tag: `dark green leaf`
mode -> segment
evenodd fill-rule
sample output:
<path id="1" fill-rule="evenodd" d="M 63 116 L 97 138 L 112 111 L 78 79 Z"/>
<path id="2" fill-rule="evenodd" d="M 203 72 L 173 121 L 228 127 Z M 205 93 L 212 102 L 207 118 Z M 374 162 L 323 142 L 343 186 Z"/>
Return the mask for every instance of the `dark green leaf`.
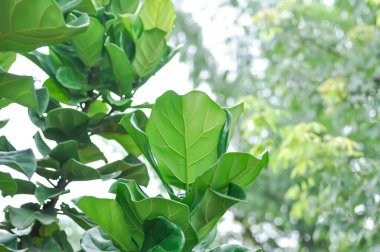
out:
<path id="1" fill-rule="evenodd" d="M 39 203 L 42 204 L 43 204 L 46 200 L 55 198 L 63 194 L 65 194 L 69 192 L 69 190 L 62 190 L 58 188 L 50 188 L 43 185 L 39 183 L 37 183 L 38 185 L 36 190 L 35 191 L 35 196 Z"/>
<path id="2" fill-rule="evenodd" d="M 0 244 L 4 246 L 6 246 L 10 248 L 16 249 L 17 247 L 17 236 L 16 234 L 4 233 L 0 233 Z M 0 247 L 0 251 L 2 251 L 1 249 Z"/>
<path id="3" fill-rule="evenodd" d="M 27 150 L 18 151 L 4 152 L 0 152 L 0 165 L 5 165 L 14 169 L 22 173 L 28 177 L 30 179 L 34 173 L 36 169 L 36 160 L 31 149 L 27 149 Z"/>
<path id="4" fill-rule="evenodd" d="M 0 188 L 2 196 L 5 197 L 9 195 L 12 196 L 16 194 L 17 192 L 17 184 L 9 173 L 6 173 L 0 172 Z"/>
<path id="5" fill-rule="evenodd" d="M 92 228 L 96 226 L 96 223 L 87 216 L 84 214 L 79 212 L 74 208 L 69 207 L 67 204 L 63 203 L 61 205 L 61 209 L 64 214 L 69 217 L 82 228 L 85 230 L 91 229 Z"/>
<path id="6" fill-rule="evenodd" d="M 5 120 L 0 120 L 0 129 L 4 127 L 5 127 L 9 120 L 7 119 Z"/>
<path id="7" fill-rule="evenodd" d="M 72 140 L 71 140 L 64 142 L 60 143 L 50 152 L 49 156 L 58 161 L 62 164 L 66 162 L 67 160 L 72 159 L 79 160 L 79 155 L 77 142 Z"/>
<path id="8" fill-rule="evenodd" d="M 37 220 L 43 224 L 48 225 L 56 221 L 57 221 L 56 216 L 52 214 L 44 213 L 40 212 L 39 210 L 39 206 L 36 204 L 32 204 L 29 206 L 22 206 L 21 208 L 17 208 L 9 207 L 7 209 L 9 216 L 9 220 L 11 224 L 15 227 L 20 230 L 23 230 L 29 227 Z"/>
<path id="9" fill-rule="evenodd" d="M 162 217 L 156 217 L 155 219 L 149 220 L 144 221 L 143 227 L 144 233 L 144 241 L 140 252 L 149 252 L 147 251 L 156 252 L 154 251 L 171 252 L 182 251 L 185 243 L 185 238 L 183 233 L 181 229 L 176 225 L 166 219 Z"/>
<path id="10" fill-rule="evenodd" d="M 7 152 L 12 151 L 16 151 L 16 150 L 8 140 L 7 140 L 5 136 L 0 136 L 0 151 L 5 151 Z"/>
<path id="11" fill-rule="evenodd" d="M 50 147 L 46 144 L 42 138 L 42 137 L 39 132 L 36 132 L 36 133 L 33 137 L 35 141 L 36 146 L 39 151 L 43 157 L 47 156 L 51 151 Z"/>

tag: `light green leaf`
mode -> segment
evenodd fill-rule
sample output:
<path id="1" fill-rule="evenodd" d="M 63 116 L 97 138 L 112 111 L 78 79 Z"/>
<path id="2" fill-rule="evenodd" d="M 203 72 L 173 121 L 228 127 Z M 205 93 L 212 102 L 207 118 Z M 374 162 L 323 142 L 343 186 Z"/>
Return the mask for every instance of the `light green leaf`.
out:
<path id="1" fill-rule="evenodd" d="M 229 111 L 229 112 L 231 116 L 231 124 L 228 138 L 228 142 L 229 144 L 233 136 L 235 130 L 237 126 L 239 120 L 241 116 L 244 112 L 244 103 L 241 103 L 237 105 L 226 109 Z"/>
<path id="2" fill-rule="evenodd" d="M 118 14 L 131 13 L 135 13 L 135 12 L 137 9 L 139 2 L 139 0 L 112 0 L 111 2 L 110 9 L 113 14 L 117 16 Z"/>
<path id="3" fill-rule="evenodd" d="M 89 24 L 89 18 L 86 14 L 82 14 L 76 19 L 66 24 L 62 13 L 57 3 L 53 0 L 41 0 L 37 1 L 21 0 L 2 0 L 0 3 L 0 8 L 2 12 L 0 19 L 0 51 L 9 51 L 26 52 L 42 46 L 50 45 L 62 42 L 84 31 Z"/>
<path id="4" fill-rule="evenodd" d="M 61 86 L 54 80 L 51 77 L 44 82 L 43 86 L 47 88 L 49 92 L 49 96 L 57 101 L 68 105 L 72 105 L 72 98 L 70 94 Z"/>
<path id="5" fill-rule="evenodd" d="M 140 252 L 150 252 L 159 251 L 166 252 L 183 251 L 184 246 L 185 242 L 185 238 L 183 232 L 178 226 L 173 223 L 162 217 L 156 217 L 155 219 L 149 220 L 144 221 L 143 227 L 144 233 L 144 241 Z"/>
<path id="6" fill-rule="evenodd" d="M 106 104 L 99 100 L 94 100 L 90 105 L 88 109 L 87 114 L 90 117 L 94 117 L 98 115 L 102 116 L 103 117 L 107 114 L 108 110 L 108 108 Z"/>
<path id="7" fill-rule="evenodd" d="M 16 59 L 16 53 L 12 52 L 3 52 L 1 53 L 0 54 L 0 66 L 3 70 L 8 71 L 13 63 Z"/>
<path id="8" fill-rule="evenodd" d="M 196 178 L 208 170 L 218 160 L 218 144 L 220 134 L 226 120 L 224 111 L 204 93 L 197 91 L 193 91 L 183 96 L 181 96 L 171 91 L 169 91 L 157 99 L 147 125 L 146 130 L 152 150 L 157 160 L 159 168 L 169 183 L 180 188 L 187 188 L 190 184 L 194 183 Z"/>
<path id="9" fill-rule="evenodd" d="M 133 82 L 135 78 L 135 72 L 132 65 L 126 55 L 124 51 L 116 45 L 108 42 L 105 46 L 109 57 L 113 73 L 117 83 L 117 88 L 119 96 L 125 94 L 129 95 L 133 87 Z"/>
<path id="10" fill-rule="evenodd" d="M 76 36 L 72 39 L 72 43 L 75 51 L 78 57 L 83 61 L 86 66 L 91 67 L 95 66 L 101 61 L 103 49 L 104 37 L 104 28 L 102 24 L 95 18 L 90 17 L 90 24 L 86 31 Z"/>
<path id="11" fill-rule="evenodd" d="M 137 42 L 144 30 L 144 27 L 141 19 L 139 16 L 131 14 L 125 14 L 120 16 L 123 22 L 124 26 L 127 30 L 129 34 L 133 40 L 135 44 L 139 43 Z"/>
<path id="12" fill-rule="evenodd" d="M 168 49 L 166 45 L 165 37 L 166 33 L 162 31 L 157 29 L 152 29 L 154 30 L 144 31 L 137 43 L 136 48 L 136 54 L 132 64 L 140 77 L 144 77 L 149 75 L 154 72 L 156 68 L 165 54 Z"/>
<path id="13" fill-rule="evenodd" d="M 25 106 L 38 113 L 39 111 L 39 106 L 36 94 L 34 87 L 34 82 L 32 77 L 23 76 L 19 76 L 11 74 L 4 73 L 0 73 L 0 97 L 8 99 L 21 105 Z"/>
<path id="14" fill-rule="evenodd" d="M 56 1 L 63 13 L 67 13 L 74 10 L 82 12 L 87 13 L 90 15 L 95 16 L 97 13 L 94 5 L 91 0 L 68 0 L 70 1 L 64 0 L 56 0 Z"/>
<path id="15" fill-rule="evenodd" d="M 170 32 L 173 28 L 174 22 L 176 17 L 173 5 L 171 0 L 145 0 L 139 13 L 144 25 L 144 29 L 147 30 L 155 29 L 159 29 L 166 32 Z"/>
<path id="16" fill-rule="evenodd" d="M 112 241 L 111 237 L 99 227 L 95 227 L 86 231 L 83 235 L 81 239 L 81 248 L 86 252 L 105 252 L 103 251 L 112 252 L 119 252 L 119 251 L 115 246 Z"/>
<path id="17" fill-rule="evenodd" d="M 27 150 L 18 151 L 4 152 L 0 152 L 0 165 L 5 165 L 18 171 L 22 173 L 28 177 L 30 179 L 34 173 L 36 169 L 36 160 L 31 149 L 27 149 Z"/>
<path id="18" fill-rule="evenodd" d="M 128 226 L 124 217 L 123 211 L 119 205 L 115 200 L 111 199 L 100 199 L 90 196 L 79 198 L 76 204 L 80 209 L 100 226 L 104 231 L 108 233 L 115 243 L 118 246 L 122 249 L 128 251 L 137 251 L 136 247 L 132 241 L 132 236 L 131 232 L 127 228 Z"/>

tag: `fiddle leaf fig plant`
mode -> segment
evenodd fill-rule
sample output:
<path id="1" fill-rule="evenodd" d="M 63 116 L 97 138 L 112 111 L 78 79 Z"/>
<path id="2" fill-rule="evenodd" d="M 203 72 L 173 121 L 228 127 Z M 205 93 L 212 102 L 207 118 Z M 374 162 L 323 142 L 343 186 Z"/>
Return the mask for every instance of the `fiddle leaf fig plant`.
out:
<path id="1" fill-rule="evenodd" d="M 222 108 L 202 92 L 194 91 L 182 96 L 170 91 L 159 97 L 154 105 L 135 105 L 133 99 L 136 91 L 174 57 L 180 47 L 173 48 L 166 44 L 176 18 L 172 0 L 38 0 L 1 0 L 0 5 L 0 110 L 14 103 L 26 107 L 31 121 L 38 129 L 33 138 L 37 152 L 31 149 L 16 150 L 6 136 L 0 135 L 0 189 L 2 196 L 29 195 L 19 207 L 7 206 L 0 224 L 0 251 L 193 251 L 247 251 L 238 245 L 223 246 L 208 250 L 215 236 L 217 223 L 230 206 L 246 200 L 244 187 L 254 181 L 268 161 L 267 152 L 258 159 L 246 153 L 227 152 L 228 146 L 243 109 L 243 104 L 230 108 Z M 70 193 L 70 182 L 115 180 L 109 192 L 115 197 L 105 199 L 89 196 L 84 196 L 71 202 L 62 202 L 60 196 Z M 36 87 L 33 77 L 16 75 L 8 72 L 17 54 L 28 59 L 44 71 L 48 77 L 40 87 Z M 127 154 L 124 158 L 112 162 L 93 141 L 93 135 L 103 138 L 104 142 L 116 141 Z M 60 215 L 65 215 L 85 231 L 79 244 L 72 243 L 60 224 Z M 144 191 L 150 180 L 148 170 L 151 166 L 165 190 L 156 196 L 147 195 Z M 7 120 L 1 120 L 0 128 L 7 127 Z M 151 109 L 148 116 L 140 108 Z"/>

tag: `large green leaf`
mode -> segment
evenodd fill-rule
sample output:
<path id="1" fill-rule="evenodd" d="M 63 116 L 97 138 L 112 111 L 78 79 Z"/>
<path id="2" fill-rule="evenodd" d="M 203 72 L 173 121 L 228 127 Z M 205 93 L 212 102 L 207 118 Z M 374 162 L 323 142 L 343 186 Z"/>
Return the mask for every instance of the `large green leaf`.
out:
<path id="1" fill-rule="evenodd" d="M 117 252 L 119 251 L 115 246 L 112 241 L 111 237 L 99 227 L 95 227 L 86 231 L 83 235 L 81 239 L 81 248 L 86 252 L 105 252 L 103 251 L 112 252 Z"/>
<path id="2" fill-rule="evenodd" d="M 78 57 L 84 62 L 86 66 L 91 67 L 97 65 L 100 61 L 102 57 L 104 38 L 104 28 L 102 24 L 95 18 L 90 17 L 90 21 L 91 21 L 89 26 L 85 32 L 80 34 L 76 36 L 72 39 L 72 43 L 75 51 Z"/>
<path id="3" fill-rule="evenodd" d="M 116 45 L 108 42 L 105 46 L 110 60 L 112 70 L 117 83 L 117 89 L 120 96 L 125 94 L 129 95 L 132 90 L 133 86 L 133 82 L 135 78 L 135 73 L 132 65 L 124 51 Z"/>
<path id="4" fill-rule="evenodd" d="M 104 231 L 108 233 L 113 240 L 117 246 L 126 251 L 137 251 L 136 247 L 132 241 L 132 236 L 131 232 L 127 229 L 128 225 L 124 216 L 123 210 L 115 200 L 111 199 L 99 199 L 94 197 L 86 196 L 88 197 L 83 197 L 76 202 L 76 204 L 80 209 L 100 226 Z"/>
<path id="5" fill-rule="evenodd" d="M 11 66 L 16 59 L 16 53 L 12 52 L 1 52 L 0 55 L 0 66 L 3 70 L 8 71 Z"/>
<path id="6" fill-rule="evenodd" d="M 148 31 L 144 31 L 139 40 L 136 46 L 136 54 L 132 64 L 133 64 L 134 68 L 139 76 L 142 77 L 149 76 L 158 66 L 163 57 L 168 49 L 165 39 L 166 33 L 158 29 L 153 29 Z"/>
<path id="7" fill-rule="evenodd" d="M 184 247 L 185 242 L 185 238 L 183 233 L 179 227 L 173 223 L 162 217 L 156 217 L 155 219 L 149 220 L 144 221 L 143 227 L 144 233 L 144 240 L 143 245 L 140 251 L 143 252 L 171 252 L 182 251 Z"/>
<path id="8" fill-rule="evenodd" d="M 159 168 L 169 183 L 180 188 L 187 188 L 190 184 L 194 183 L 196 178 L 208 170 L 218 160 L 218 146 L 220 134 L 226 119 L 224 111 L 204 93 L 197 91 L 193 91 L 183 96 L 181 96 L 171 91 L 169 91 L 157 99 L 148 122 L 146 129 L 150 145 L 158 163 Z"/>
<path id="9" fill-rule="evenodd" d="M 34 81 L 32 77 L 23 76 L 19 76 L 11 74 L 5 73 L 0 73 L 0 97 L 8 99 L 21 105 L 25 106 L 38 113 L 39 111 L 39 107 L 37 98 L 36 93 L 34 87 Z"/>
<path id="10" fill-rule="evenodd" d="M 197 239 L 191 225 L 189 223 L 189 208 L 185 205 L 176 201 L 171 200 L 160 197 L 148 198 L 135 181 L 123 182 L 125 181 L 118 181 L 111 189 L 112 192 L 116 192 L 116 200 L 122 208 L 127 218 L 129 228 L 132 232 L 134 241 L 136 241 L 140 248 L 143 241 L 143 225 L 144 221 L 160 216 L 163 216 L 171 222 L 180 227 L 186 238 L 187 247 L 193 247 Z"/>
<path id="11" fill-rule="evenodd" d="M 120 122 L 120 126 L 121 124 L 128 132 L 132 137 L 134 141 L 140 150 L 151 165 L 156 172 L 164 186 L 167 190 L 170 193 L 174 193 L 173 192 L 172 188 L 168 185 L 159 169 L 156 161 L 151 150 L 148 138 L 144 131 L 140 130 L 139 124 L 136 118 L 136 114 L 129 114 L 125 116 L 124 116 Z"/>
<path id="12" fill-rule="evenodd" d="M 18 171 L 22 173 L 28 177 L 30 179 L 34 173 L 36 169 L 36 160 L 33 153 L 31 149 L 27 149 L 27 150 L 18 151 L 4 152 L 0 152 L 0 165 L 5 165 Z"/>
<path id="13" fill-rule="evenodd" d="M 171 0 L 145 0 L 139 13 L 144 25 L 144 29 L 147 30 L 155 29 L 159 29 L 166 32 L 170 32 L 172 30 L 174 22 L 176 17 L 172 2 Z"/>
<path id="14" fill-rule="evenodd" d="M 48 225 L 52 223 L 57 221 L 57 219 L 54 213 L 46 212 L 41 212 L 39 209 L 39 205 L 37 204 L 29 203 L 25 205 L 24 205 L 19 208 L 9 207 L 7 207 L 7 212 L 9 215 L 9 220 L 12 225 L 16 228 L 20 230 L 23 230 L 29 227 L 37 220 L 41 223 L 45 225 Z"/>
<path id="15" fill-rule="evenodd" d="M 2 11 L 0 18 L 0 51 L 9 51 L 26 52 L 42 46 L 50 45 L 65 41 L 78 34 L 85 31 L 89 23 L 89 18 L 86 14 L 82 14 L 77 18 L 66 25 L 62 12 L 57 4 L 54 0 L 41 0 L 37 1 L 21 0 L 2 0 L 0 3 L 0 8 Z"/>

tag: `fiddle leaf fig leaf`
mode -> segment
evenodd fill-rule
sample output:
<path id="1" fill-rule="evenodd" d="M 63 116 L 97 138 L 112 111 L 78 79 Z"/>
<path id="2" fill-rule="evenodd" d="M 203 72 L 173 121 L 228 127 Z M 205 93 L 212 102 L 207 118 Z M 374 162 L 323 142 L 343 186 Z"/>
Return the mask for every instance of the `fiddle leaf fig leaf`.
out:
<path id="1" fill-rule="evenodd" d="M 96 65 L 101 61 L 103 49 L 104 37 L 104 28 L 102 24 L 95 18 L 90 17 L 90 24 L 86 31 L 76 36 L 72 39 L 72 43 L 75 51 L 77 55 L 87 67 L 92 67 Z"/>
<path id="2" fill-rule="evenodd" d="M 144 27 L 141 18 L 137 15 L 129 14 L 125 14 L 121 16 L 124 26 L 127 30 L 133 40 L 135 44 L 139 43 L 137 42 L 141 35 L 144 30 Z"/>
<path id="3" fill-rule="evenodd" d="M 37 183 L 38 185 L 35 191 L 35 196 L 39 203 L 42 204 L 47 200 L 50 199 L 55 198 L 63 194 L 65 194 L 69 192 L 69 190 L 63 190 L 56 188 L 51 188 L 47 187 L 40 183 Z"/>
<path id="4" fill-rule="evenodd" d="M 12 248 L 11 250 L 7 250 L 7 248 L 5 248 L 5 250 L 0 247 L 0 251 L 5 252 L 10 251 L 14 251 L 12 250 L 17 248 L 17 236 L 16 234 L 6 233 L 0 233 L 0 244 L 4 246 L 5 247 Z M 13 250 L 15 251 L 17 250 Z"/>
<path id="5" fill-rule="evenodd" d="M 24 205 L 19 208 L 7 207 L 7 211 L 9 215 L 9 220 L 11 224 L 19 230 L 23 230 L 29 227 L 37 220 L 42 224 L 47 225 L 51 224 L 57 221 L 56 214 L 52 212 L 40 212 L 38 204 L 29 203 Z"/>
<path id="6" fill-rule="evenodd" d="M 63 87 L 74 90 L 79 91 L 85 91 L 90 89 L 91 88 L 87 85 L 87 81 L 86 78 L 80 75 L 72 68 L 67 66 L 63 66 L 58 69 L 56 75 L 57 80 L 58 80 Z"/>
<path id="7" fill-rule="evenodd" d="M 105 46 L 110 60 L 112 70 L 117 83 L 117 90 L 120 95 L 126 94 L 130 94 L 132 90 L 133 86 L 133 82 L 136 75 L 132 65 L 124 51 L 116 45 L 108 42 Z"/>
<path id="8" fill-rule="evenodd" d="M 0 120 L 0 129 L 4 127 L 5 127 L 9 120 L 7 119 L 5 120 Z"/>
<path id="9" fill-rule="evenodd" d="M 235 130 L 237 126 L 238 122 L 240 118 L 244 112 L 244 103 L 241 103 L 237 105 L 226 109 L 230 113 L 231 117 L 231 124 L 228 138 L 228 142 L 229 144 L 233 136 Z"/>
<path id="10" fill-rule="evenodd" d="M 69 0 L 71 1 L 63 0 L 56 0 L 56 1 L 60 8 L 63 13 L 67 13 L 74 10 L 87 13 L 94 16 L 97 14 L 95 7 L 92 1 L 93 0 Z"/>
<path id="11" fill-rule="evenodd" d="M 5 73 L 0 73 L 0 97 L 8 99 L 21 105 L 29 108 L 33 111 L 39 113 L 39 106 L 36 94 L 34 87 L 34 82 L 32 77 L 23 76 L 19 76 L 11 74 Z"/>
<path id="12" fill-rule="evenodd" d="M 173 28 L 174 22 L 176 17 L 173 5 L 171 0 L 145 0 L 143 4 L 139 13 L 144 25 L 144 29 L 147 30 L 155 29 L 159 29 L 165 32 L 170 32 Z"/>
<path id="13" fill-rule="evenodd" d="M 117 15 L 119 14 L 130 13 L 135 13 L 136 9 L 137 10 L 139 2 L 139 0 L 112 0 L 111 3 L 110 8 L 111 12 Z"/>
<path id="14" fill-rule="evenodd" d="M 64 214 L 69 217 L 82 228 L 85 230 L 88 230 L 98 225 L 92 220 L 86 215 L 77 211 L 75 208 L 71 208 L 71 207 L 64 203 L 61 204 L 61 209 Z"/>
<path id="15" fill-rule="evenodd" d="M 185 239 L 184 235 L 182 231 L 178 226 L 173 223 L 162 217 L 156 217 L 155 219 L 149 220 L 144 221 L 143 227 L 144 233 L 144 241 L 140 252 L 157 251 L 163 251 L 167 252 L 182 251 L 185 243 Z"/>
<path id="16" fill-rule="evenodd" d="M 8 151 L 6 152 L 12 151 L 16 151 L 16 150 L 13 146 L 7 139 L 5 136 L 0 136 L 0 151 Z"/>
<path id="17" fill-rule="evenodd" d="M 124 216 L 123 210 L 115 200 L 111 199 L 101 199 L 89 196 L 87 196 L 79 199 L 76 203 L 78 207 L 104 230 L 113 240 L 117 246 L 126 251 L 138 251 L 135 245 L 132 241 L 132 233 L 127 229 L 128 225 Z"/>
<path id="18" fill-rule="evenodd" d="M 43 157 L 48 156 L 51 151 L 50 147 L 46 144 L 41 135 L 39 132 L 36 132 L 36 133 L 33 137 L 35 141 L 36 145 L 37 148 Z"/>
<path id="19" fill-rule="evenodd" d="M 17 184 L 9 173 L 6 173 L 0 172 L 0 188 L 2 196 L 4 197 L 9 196 L 7 195 L 14 196 L 17 192 Z"/>
<path id="20" fill-rule="evenodd" d="M 151 75 L 155 70 L 158 65 L 168 49 L 165 39 L 166 33 L 157 29 L 153 29 L 148 31 L 144 31 L 138 41 L 136 48 L 136 54 L 132 64 L 133 64 L 134 68 L 139 76 L 143 77 Z"/>
<path id="21" fill-rule="evenodd" d="M 0 152 L 0 165 L 4 165 L 14 169 L 22 173 L 30 179 L 34 173 L 36 169 L 36 160 L 33 153 L 31 149 L 26 149 L 28 150 L 16 151 L 4 152 Z"/>
<path id="22" fill-rule="evenodd" d="M 79 160 L 79 155 L 77 142 L 73 140 L 69 140 L 69 141 L 59 143 L 49 154 L 50 157 L 58 161 L 62 164 L 66 162 L 67 160 L 72 159 Z"/>
<path id="23" fill-rule="evenodd" d="M 16 53 L 12 52 L 1 52 L 0 55 L 0 68 L 1 68 L 6 71 L 8 71 L 16 59 Z"/>
<path id="24" fill-rule="evenodd" d="M 7 51 L 26 52 L 43 46 L 50 45 L 65 41 L 78 34 L 85 31 L 89 23 L 89 18 L 87 14 L 81 14 L 69 23 L 65 23 L 63 15 L 57 3 L 53 0 L 30 1 L 28 0 L 4 0 L 0 2 L 0 9 L 3 11 L 0 19 L 0 51 Z M 33 15 L 28 14 L 33 13 Z"/>
<path id="25" fill-rule="evenodd" d="M 153 153 L 157 159 L 158 167 L 169 183 L 180 188 L 187 188 L 190 184 L 194 183 L 196 178 L 208 170 L 218 160 L 218 143 L 220 134 L 226 120 L 224 111 L 204 93 L 197 91 L 193 91 L 183 96 L 181 96 L 171 91 L 169 91 L 157 99 L 147 124 L 146 130 Z"/>
<path id="26" fill-rule="evenodd" d="M 95 227 L 90 229 L 85 232 L 81 239 L 81 248 L 86 252 L 105 252 L 103 251 L 112 252 L 117 252 L 119 251 L 115 246 L 113 243 L 111 238 L 105 231 L 98 227 Z"/>

